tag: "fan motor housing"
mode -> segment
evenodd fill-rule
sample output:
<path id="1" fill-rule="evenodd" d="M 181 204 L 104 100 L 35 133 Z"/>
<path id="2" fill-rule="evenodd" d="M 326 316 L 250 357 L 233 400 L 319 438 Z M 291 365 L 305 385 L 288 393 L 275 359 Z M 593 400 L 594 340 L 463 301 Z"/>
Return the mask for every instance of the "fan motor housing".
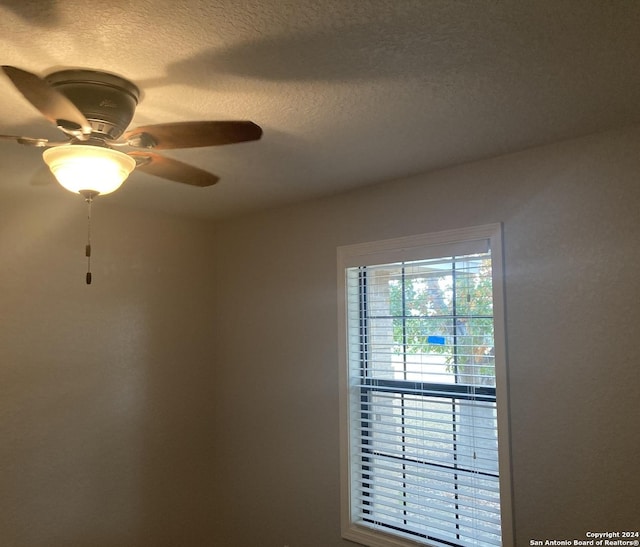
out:
<path id="1" fill-rule="evenodd" d="M 98 71 L 73 69 L 55 72 L 45 77 L 46 82 L 70 100 L 82 113 L 90 124 L 94 135 L 110 139 L 118 139 L 127 128 L 131 122 L 140 97 L 140 92 L 137 86 L 125 79 L 113 74 Z"/>

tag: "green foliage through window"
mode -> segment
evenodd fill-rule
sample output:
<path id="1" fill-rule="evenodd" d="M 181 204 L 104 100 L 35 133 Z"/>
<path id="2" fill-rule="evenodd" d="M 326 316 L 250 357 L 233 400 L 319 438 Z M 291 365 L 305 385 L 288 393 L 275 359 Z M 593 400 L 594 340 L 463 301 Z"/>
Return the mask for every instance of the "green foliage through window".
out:
<path id="1" fill-rule="evenodd" d="M 389 310 L 392 320 L 394 350 L 395 355 L 412 354 L 431 354 L 444 356 L 449 371 L 455 374 L 462 383 L 473 377 L 468 383 L 493 384 L 493 326 L 491 261 L 489 257 L 479 255 L 471 257 L 453 257 L 447 262 L 440 261 L 432 266 L 423 264 L 414 268 L 409 264 L 402 266 L 400 274 L 389 278 Z"/>

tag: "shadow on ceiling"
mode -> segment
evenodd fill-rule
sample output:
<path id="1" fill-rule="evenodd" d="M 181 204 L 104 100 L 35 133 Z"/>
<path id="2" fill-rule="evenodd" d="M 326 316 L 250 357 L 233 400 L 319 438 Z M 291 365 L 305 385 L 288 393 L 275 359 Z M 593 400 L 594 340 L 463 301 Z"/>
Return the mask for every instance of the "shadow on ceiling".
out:
<path id="1" fill-rule="evenodd" d="M 0 0 L 0 7 L 4 7 L 14 13 L 25 21 L 41 27 L 54 27 L 60 22 L 60 18 L 57 8 L 58 0 L 40 0 L 36 2 L 26 2 L 23 0 Z"/>
<path id="2" fill-rule="evenodd" d="M 463 45 L 425 34 L 423 22 L 417 19 L 399 22 L 382 21 L 364 26 L 348 25 L 338 28 L 317 30 L 310 32 L 261 37 L 226 47 L 206 50 L 194 56 L 169 65 L 165 76 L 136 82 L 143 88 L 160 87 L 177 83 L 207 87 L 215 77 L 217 83 L 221 75 L 276 82 L 338 82 L 377 81 L 383 79 L 422 77 L 448 71 L 457 64 L 456 54 L 468 57 L 468 50 Z"/>

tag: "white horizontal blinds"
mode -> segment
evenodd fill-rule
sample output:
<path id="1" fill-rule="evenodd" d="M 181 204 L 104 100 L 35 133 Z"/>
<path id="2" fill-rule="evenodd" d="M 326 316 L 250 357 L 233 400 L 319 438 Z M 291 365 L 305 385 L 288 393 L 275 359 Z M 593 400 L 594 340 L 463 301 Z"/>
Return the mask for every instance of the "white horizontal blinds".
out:
<path id="1" fill-rule="evenodd" d="M 453 254 L 465 250 L 463 241 L 454 248 L 441 245 L 424 259 L 347 268 L 347 297 L 349 368 L 352 404 L 352 511 L 354 520 L 364 525 L 434 545 L 500 545 L 500 512 L 494 363 L 491 256 L 486 242 L 473 242 L 468 254 Z"/>

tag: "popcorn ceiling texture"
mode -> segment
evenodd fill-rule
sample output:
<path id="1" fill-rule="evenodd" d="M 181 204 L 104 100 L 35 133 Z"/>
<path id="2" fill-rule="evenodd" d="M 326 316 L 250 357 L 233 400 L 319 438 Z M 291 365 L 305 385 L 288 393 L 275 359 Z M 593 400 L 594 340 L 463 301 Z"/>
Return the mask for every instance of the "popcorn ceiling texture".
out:
<path id="1" fill-rule="evenodd" d="M 137 173 L 119 193 L 109 198 L 110 203 L 202 217 L 220 217 L 397 178 L 640 121 L 640 73 L 634 66 L 640 52 L 640 4 L 626 1 L 584 2 L 580 0 L 523 2 L 425 0 L 324 0 L 114 1 L 102 3 L 11 0 L 0 5 L 0 49 L 3 62 L 43 74 L 62 67 L 85 67 L 116 72 L 141 85 L 144 94 L 133 124 L 205 119 L 251 119 L 265 128 L 263 141 L 212 149 L 177 151 L 171 155 L 220 175 L 220 185 L 204 190 L 183 187 Z M 5 78 L 0 79 L 0 132 L 52 137 L 56 133 L 21 97 Z M 28 182 L 41 164 L 40 151 L 31 149 L 20 164 L 11 161 L 16 146 L 5 142 L 0 145 L 4 189 L 27 198 L 35 191 Z M 39 193 L 60 191 L 56 188 L 38 188 Z"/>

